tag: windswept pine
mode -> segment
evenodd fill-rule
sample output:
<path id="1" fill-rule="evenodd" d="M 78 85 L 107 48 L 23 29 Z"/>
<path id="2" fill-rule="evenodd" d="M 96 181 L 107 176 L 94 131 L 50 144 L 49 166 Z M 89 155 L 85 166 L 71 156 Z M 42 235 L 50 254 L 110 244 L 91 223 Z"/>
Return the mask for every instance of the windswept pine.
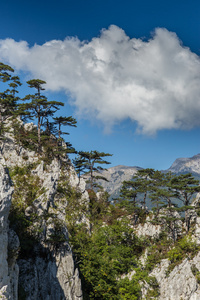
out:
<path id="1" fill-rule="evenodd" d="M 4 92 L 0 92 L 0 138 L 3 139 L 4 133 L 9 130 L 8 122 L 7 122 L 9 118 L 14 117 L 16 117 L 20 113 L 18 109 L 18 102 L 19 98 L 16 95 L 18 91 L 17 90 L 18 87 L 21 86 L 21 83 L 18 76 L 12 76 L 12 73 L 14 73 L 14 69 L 9 66 L 2 63 L 0 63 L 0 81 L 5 84 L 6 88 Z"/>
<path id="2" fill-rule="evenodd" d="M 89 151 L 80 151 L 79 154 L 81 158 L 85 160 L 84 164 L 86 171 L 87 169 L 89 174 L 89 178 L 87 181 L 91 189 L 93 190 L 93 188 L 100 188 L 100 186 L 95 182 L 98 180 L 108 180 L 103 176 L 101 175 L 101 171 L 105 169 L 105 168 L 102 167 L 102 165 L 107 165 L 111 163 L 104 159 L 104 157 L 108 157 L 113 155 L 112 154 L 101 152 L 94 150 L 94 151 L 87 152 Z"/>
<path id="3" fill-rule="evenodd" d="M 45 90 L 42 85 L 46 84 L 46 82 L 42 80 L 38 79 L 34 79 L 27 81 L 27 82 L 30 88 L 35 88 L 37 92 L 33 95 L 27 95 L 23 100 L 25 101 L 30 100 L 30 102 L 26 103 L 21 106 L 24 110 L 28 112 L 27 118 L 32 120 L 34 118 L 38 119 L 37 120 L 37 130 L 38 142 L 38 146 L 37 150 L 40 154 L 42 150 L 41 141 L 41 128 L 44 124 L 44 120 L 51 116 L 53 116 L 55 112 L 59 110 L 60 106 L 64 106 L 64 102 L 52 101 L 47 100 L 46 96 L 42 95 L 41 96 L 41 91 Z"/>

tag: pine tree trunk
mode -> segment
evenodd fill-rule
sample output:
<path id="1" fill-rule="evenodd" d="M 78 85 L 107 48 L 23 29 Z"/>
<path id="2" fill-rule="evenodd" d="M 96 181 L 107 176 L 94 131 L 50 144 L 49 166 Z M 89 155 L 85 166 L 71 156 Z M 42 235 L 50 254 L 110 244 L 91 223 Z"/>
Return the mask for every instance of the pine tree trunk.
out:
<path id="1" fill-rule="evenodd" d="M 92 166 L 90 166 L 90 170 L 91 182 L 91 189 L 93 189 L 93 170 Z"/>
<path id="2" fill-rule="evenodd" d="M 187 207 L 185 213 L 185 217 L 186 231 L 188 234 L 190 227 L 189 213 L 187 209 Z M 189 205 L 189 201 L 187 195 L 187 194 L 184 195 L 185 199 L 185 206 L 188 206 Z"/>
<path id="3" fill-rule="evenodd" d="M 38 153 L 41 153 L 41 126 L 40 119 L 40 115 L 38 115 Z"/>

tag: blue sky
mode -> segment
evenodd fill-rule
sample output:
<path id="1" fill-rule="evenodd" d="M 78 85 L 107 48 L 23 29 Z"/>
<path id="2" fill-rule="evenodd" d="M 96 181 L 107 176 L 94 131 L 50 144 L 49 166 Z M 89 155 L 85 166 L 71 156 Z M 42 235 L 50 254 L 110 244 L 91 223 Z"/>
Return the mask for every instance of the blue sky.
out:
<path id="1" fill-rule="evenodd" d="M 157 169 L 167 169 L 177 157 L 190 157 L 200 152 L 200 117 L 200 44 L 199 40 L 200 32 L 200 1 L 129 1 L 98 0 L 74 1 L 61 0 L 53 1 L 12 1 L 0 3 L 1 16 L 0 21 L 0 60 L 13 66 L 24 82 L 21 94 L 29 92 L 24 81 L 31 78 L 39 78 L 47 81 L 46 94 L 49 98 L 65 102 L 65 108 L 61 110 L 61 115 L 72 115 L 78 119 L 78 127 L 70 129 L 70 136 L 67 137 L 78 150 L 98 150 L 114 154 L 110 160 L 112 166 L 120 164 L 132 166 L 149 167 Z"/>

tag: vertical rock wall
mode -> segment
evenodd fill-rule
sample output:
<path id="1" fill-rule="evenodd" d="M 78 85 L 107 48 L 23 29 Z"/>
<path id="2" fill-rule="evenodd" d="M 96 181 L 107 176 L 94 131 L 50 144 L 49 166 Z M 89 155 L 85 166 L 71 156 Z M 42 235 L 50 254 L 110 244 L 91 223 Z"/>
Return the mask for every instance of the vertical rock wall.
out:
<path id="1" fill-rule="evenodd" d="M 48 247 L 48 235 L 54 232 L 54 226 L 53 219 L 50 217 L 43 221 L 43 228 L 44 228 L 39 245 L 36 245 L 34 253 L 37 254 L 31 257 L 18 260 L 19 268 L 19 285 L 26 300 L 36 300 L 40 299 L 49 300 L 82 300 L 82 292 L 78 269 L 75 265 L 72 251 L 68 243 L 68 232 L 65 223 L 65 211 L 66 203 L 55 202 L 55 196 L 57 189 L 61 168 L 60 163 L 56 159 L 45 169 L 43 161 L 31 172 L 41 179 L 45 193 L 36 199 L 33 204 L 37 214 L 42 217 L 49 212 L 57 218 L 63 225 L 62 230 L 66 240 L 57 248 L 52 247 L 51 242 Z M 77 177 L 72 167 L 70 168 L 67 167 L 65 176 L 70 178 L 70 184 L 76 186 L 76 179 Z"/>
<path id="2" fill-rule="evenodd" d="M 55 249 L 52 245 L 45 242 L 46 235 L 54 229 L 51 223 L 51 218 L 43 221 L 43 231 L 41 235 L 41 239 L 34 248 L 33 256 L 19 258 L 16 263 L 19 247 L 19 239 L 13 230 L 9 229 L 8 218 L 12 195 L 14 189 L 11 185 L 8 170 L 3 166 L 7 165 L 10 169 L 17 165 L 21 167 L 31 163 L 37 163 L 37 167 L 31 171 L 33 175 L 38 176 L 41 180 L 44 194 L 34 200 L 33 207 L 28 207 L 25 213 L 28 215 L 33 208 L 37 215 L 41 217 L 50 211 L 64 224 L 65 219 L 65 211 L 66 203 L 55 205 L 54 199 L 56 192 L 61 169 L 61 165 L 58 160 L 54 159 L 49 167 L 45 168 L 43 160 L 38 163 L 38 157 L 34 152 L 26 150 L 22 148 L 19 155 L 14 144 L 12 139 L 8 139 L 4 146 L 3 155 L 0 161 L 0 299 L 7 300 L 78 300 L 82 300 L 82 292 L 78 269 L 75 265 L 72 251 L 68 243 L 68 234 L 67 227 L 64 225 L 63 230 L 66 240 L 59 248 Z M 78 179 L 72 166 L 68 167 L 70 162 L 66 161 L 66 175 L 69 180 L 70 185 L 76 187 L 78 183 Z M 88 197 L 87 192 L 85 192 L 85 184 L 83 181 L 80 187 L 84 199 Z"/>
<path id="3" fill-rule="evenodd" d="M 8 173 L 8 171 L 5 167 L 5 161 L 1 156 L 0 161 L 0 299 L 18 300 L 17 294 L 18 282 L 18 265 L 16 264 L 16 260 L 19 247 L 19 241 L 16 235 L 13 231 L 9 230 L 8 219 L 9 211 L 11 203 L 11 198 L 13 191 Z"/>

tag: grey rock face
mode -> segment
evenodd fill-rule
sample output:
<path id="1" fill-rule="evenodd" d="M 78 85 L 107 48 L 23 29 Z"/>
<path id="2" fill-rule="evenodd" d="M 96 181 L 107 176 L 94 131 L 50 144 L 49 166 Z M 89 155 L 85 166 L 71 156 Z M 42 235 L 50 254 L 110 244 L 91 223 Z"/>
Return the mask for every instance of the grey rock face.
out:
<path id="1" fill-rule="evenodd" d="M 17 299 L 18 274 L 18 267 L 16 263 L 16 259 L 18 251 L 19 245 L 19 240 L 14 232 L 9 231 L 8 220 L 9 211 L 11 203 L 11 197 L 13 192 L 13 188 L 11 186 L 10 180 L 7 169 L 5 167 L 5 161 L 1 156 L 0 161 L 0 299 L 6 299 L 13 300 Z"/>
<path id="2" fill-rule="evenodd" d="M 138 224 L 135 229 L 137 236 L 141 237 L 142 236 L 146 236 L 155 238 L 158 237 L 162 230 L 162 229 L 161 225 L 153 225 L 149 217 L 147 217 L 146 222 L 143 224 Z"/>
<path id="3" fill-rule="evenodd" d="M 19 286 L 21 291 L 25 296 L 27 300 L 36 300 L 40 299 L 51 300 L 66 300 L 82 300 L 82 295 L 81 282 L 79 276 L 78 270 L 75 265 L 72 252 L 68 243 L 68 231 L 64 221 L 65 221 L 65 208 L 68 204 L 58 200 L 60 199 L 55 200 L 55 196 L 61 171 L 61 166 L 58 160 L 54 159 L 51 164 L 45 167 L 43 161 L 38 165 L 36 169 L 32 170 L 32 174 L 39 177 L 42 183 L 42 188 L 46 191 L 33 202 L 33 206 L 37 213 L 42 219 L 45 214 L 50 213 L 50 215 L 47 219 L 43 220 L 43 231 L 41 234 L 40 242 L 35 248 L 35 258 L 26 258 L 18 260 L 19 270 Z M 48 241 L 51 236 L 56 234 L 54 222 L 55 219 L 59 221 L 62 226 L 62 232 L 65 237 L 65 241 L 57 248 L 53 247 Z M 76 177 L 76 173 L 72 167 L 67 168 L 65 172 L 66 178 L 69 178 L 71 186 L 75 187 L 78 180 Z M 32 212 L 32 208 L 30 205 L 25 212 L 28 217 Z M 87 194 L 86 192 L 81 195 L 87 198 Z"/>
<path id="4" fill-rule="evenodd" d="M 35 152 L 20 148 L 14 142 L 12 136 L 8 136 L 2 151 L 5 160 L 2 158 L 0 162 L 0 299 L 18 300 L 18 280 L 19 282 L 19 299 L 36 300 L 42 299 L 47 300 L 82 300 L 82 292 L 78 269 L 75 265 L 73 255 L 68 242 L 68 232 L 65 223 L 65 209 L 67 202 L 55 200 L 55 196 L 61 172 L 61 165 L 59 161 L 55 159 L 50 165 L 45 166 L 43 161 L 38 162 L 38 158 Z M 19 240 L 14 231 L 9 229 L 8 222 L 8 217 L 13 189 L 10 185 L 10 179 L 4 165 L 11 167 L 17 166 L 22 167 L 31 163 L 36 163 L 37 167 L 31 170 L 31 174 L 40 178 L 41 189 L 44 191 L 38 198 L 34 200 L 33 205 L 27 207 L 25 211 L 26 218 L 29 218 L 34 211 L 43 221 L 43 231 L 41 232 L 40 239 L 34 247 L 34 257 L 26 257 L 18 259 L 18 264 L 16 264 L 16 260 L 19 248 Z M 43 220 L 43 216 L 49 213 L 60 222 L 65 239 L 57 249 L 48 242 L 48 234 L 50 235 L 55 232 L 55 227 L 51 221 L 51 217 Z M 66 178 L 72 187 L 77 187 L 78 183 L 78 179 L 75 170 L 66 158 L 66 165 L 65 172 Z M 82 179 L 79 188 L 82 194 L 81 201 L 88 202 L 88 194 L 85 190 L 85 183 Z M 41 224 L 34 225 L 41 228 Z"/>
<path id="5" fill-rule="evenodd" d="M 49 258 L 50 259 L 46 260 L 38 255 L 35 259 L 25 259 L 19 260 L 20 275 L 19 280 L 19 286 L 22 288 L 27 300 L 45 299 L 46 300 L 54 300 L 58 299 L 63 300 L 81 300 L 82 298 L 81 282 L 80 281 L 78 271 L 75 267 L 71 251 L 67 252 L 64 248 L 62 254 L 60 252 L 53 256 L 52 257 L 52 253 L 49 253 Z M 44 254 L 47 255 L 47 250 Z"/>
<path id="6" fill-rule="evenodd" d="M 18 166 L 22 167 L 22 166 L 26 165 L 27 162 L 32 163 L 36 162 L 38 159 L 36 153 L 33 151 L 31 151 L 27 150 L 20 146 L 16 144 L 12 136 L 13 135 L 9 135 L 4 143 L 3 147 L 2 148 L 2 154 L 6 162 L 6 166 L 9 167 Z"/>
<path id="7" fill-rule="evenodd" d="M 151 275 L 155 276 L 160 286 L 160 293 L 159 300 L 173 300 L 177 299 L 181 300 L 196 300 L 200 299 L 200 288 L 196 278 L 192 271 L 192 265 L 200 271 L 200 252 L 195 258 L 191 260 L 185 259 L 180 265 L 176 266 L 170 274 L 166 277 L 166 273 L 169 263 L 167 259 L 163 260 L 153 271 Z"/>

